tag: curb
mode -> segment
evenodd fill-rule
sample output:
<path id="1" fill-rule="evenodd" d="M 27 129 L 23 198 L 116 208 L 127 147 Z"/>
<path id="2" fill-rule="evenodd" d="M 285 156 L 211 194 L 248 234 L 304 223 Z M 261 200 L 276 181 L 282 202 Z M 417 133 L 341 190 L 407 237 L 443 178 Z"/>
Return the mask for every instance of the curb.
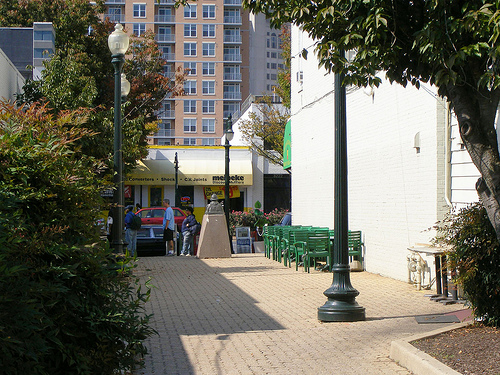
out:
<path id="1" fill-rule="evenodd" d="M 409 343 L 413 341 L 434 336 L 470 325 L 473 322 L 463 322 L 461 323 L 457 323 L 452 326 L 439 329 L 433 331 L 412 336 L 405 339 L 397 340 L 391 342 L 390 357 L 392 359 L 401 366 L 406 368 L 416 375 L 461 375 L 461 373 L 457 372 L 431 356 L 421 351 Z"/>

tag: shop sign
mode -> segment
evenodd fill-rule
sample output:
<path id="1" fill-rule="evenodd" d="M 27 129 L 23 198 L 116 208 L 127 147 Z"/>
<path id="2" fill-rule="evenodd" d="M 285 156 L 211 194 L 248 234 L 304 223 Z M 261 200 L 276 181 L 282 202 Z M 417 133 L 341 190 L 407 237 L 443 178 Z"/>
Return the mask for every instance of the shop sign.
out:
<path id="1" fill-rule="evenodd" d="M 223 186 L 206 186 L 208 187 L 204 187 L 204 192 L 206 199 L 210 200 L 210 199 L 213 194 L 217 195 L 218 199 L 224 199 L 225 197 L 224 190 L 225 192 L 225 187 Z M 229 193 L 229 198 L 236 198 L 240 197 L 240 193 L 239 188 L 238 186 L 230 186 Z"/>

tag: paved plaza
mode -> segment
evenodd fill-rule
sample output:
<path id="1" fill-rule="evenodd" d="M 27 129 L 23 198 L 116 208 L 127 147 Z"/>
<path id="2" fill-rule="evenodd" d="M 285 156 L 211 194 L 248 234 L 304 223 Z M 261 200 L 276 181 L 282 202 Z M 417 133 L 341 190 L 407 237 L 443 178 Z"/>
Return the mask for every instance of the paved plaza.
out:
<path id="1" fill-rule="evenodd" d="M 260 254 L 238 254 L 226 259 L 198 259 L 194 257 L 143 257 L 138 259 L 138 267 L 135 273 L 143 279 L 150 277 L 154 288 L 146 310 L 154 315 L 151 325 L 159 332 L 146 341 L 150 353 L 146 358 L 146 368 L 136 371 L 135 375 L 188 374 L 346 374 L 411 374 L 388 357 L 392 341 L 454 324 L 418 324 L 414 316 L 448 313 L 463 309 L 463 305 L 445 305 L 431 301 L 425 295 L 430 291 L 418 291 L 409 284 L 366 272 L 351 273 L 351 283 L 360 293 L 356 301 L 366 309 L 366 321 L 343 323 L 324 323 L 317 320 L 317 308 L 325 303 L 326 299 L 322 292 L 332 284 L 332 274 L 316 271 L 309 273 L 289 268 Z"/>

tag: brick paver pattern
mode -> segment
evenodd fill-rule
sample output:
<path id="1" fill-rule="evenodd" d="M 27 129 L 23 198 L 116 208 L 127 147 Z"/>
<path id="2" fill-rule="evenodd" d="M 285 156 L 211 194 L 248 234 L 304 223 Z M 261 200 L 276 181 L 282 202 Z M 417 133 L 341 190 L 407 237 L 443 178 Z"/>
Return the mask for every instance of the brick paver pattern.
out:
<path id="1" fill-rule="evenodd" d="M 425 295 L 430 291 L 417 291 L 413 286 L 406 283 L 366 272 L 351 273 L 351 283 L 360 293 L 356 301 L 366 309 L 366 321 L 354 322 L 320 322 L 317 318 L 317 309 L 327 301 L 323 293 L 332 283 L 332 273 L 313 271 L 309 274 L 268 259 L 261 254 L 237 254 L 230 258 L 201 260 L 194 257 L 146 257 L 138 259 L 138 268 L 134 271 L 143 281 L 150 277 L 153 285 L 151 300 L 147 303 L 147 312 L 154 314 L 151 324 L 158 333 L 146 341 L 149 352 L 145 359 L 147 367 L 136 371 L 135 375 L 190 374 L 316 374 L 411 374 L 389 358 L 390 341 L 443 327 L 447 324 L 417 324 L 414 317 L 419 315 L 447 313 L 462 309 L 462 305 L 445 305 L 431 301 Z"/>

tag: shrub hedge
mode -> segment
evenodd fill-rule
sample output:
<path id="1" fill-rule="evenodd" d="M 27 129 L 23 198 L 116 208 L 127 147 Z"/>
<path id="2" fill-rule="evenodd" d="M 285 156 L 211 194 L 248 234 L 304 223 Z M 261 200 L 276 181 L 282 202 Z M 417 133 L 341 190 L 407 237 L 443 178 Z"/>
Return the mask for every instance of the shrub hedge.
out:
<path id="1" fill-rule="evenodd" d="M 4 102 L 0 102 L 0 367 L 2 374 L 51 374 L 114 374 L 131 369 L 140 362 L 146 350 L 142 341 L 154 332 L 148 325 L 149 316 L 144 314 L 143 307 L 149 296 L 149 288 L 129 272 L 130 260 L 116 257 L 104 242 L 99 240 L 99 229 L 95 224 L 100 203 L 100 181 L 96 176 L 101 164 L 90 157 L 80 154 L 74 143 L 86 131 L 83 127 L 85 117 L 75 111 L 54 118 L 44 107 L 15 108 Z"/>
<path id="2" fill-rule="evenodd" d="M 452 214 L 437 226 L 437 235 L 435 242 L 448 245 L 453 249 L 447 253 L 451 268 L 455 268 L 457 272 L 455 282 L 463 287 L 466 298 L 472 307 L 476 317 L 481 319 L 487 325 L 500 327 L 500 247 L 493 228 L 483 206 L 479 203 L 475 203 Z"/>

